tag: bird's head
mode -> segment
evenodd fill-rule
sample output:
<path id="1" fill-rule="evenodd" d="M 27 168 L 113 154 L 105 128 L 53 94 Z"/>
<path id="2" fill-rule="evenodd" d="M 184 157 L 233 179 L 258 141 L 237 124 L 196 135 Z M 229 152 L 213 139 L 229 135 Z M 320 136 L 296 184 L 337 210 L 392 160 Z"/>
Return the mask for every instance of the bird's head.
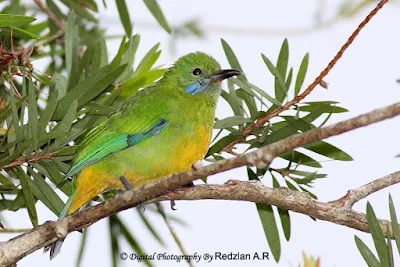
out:
<path id="1" fill-rule="evenodd" d="M 206 93 L 213 95 L 219 95 L 220 91 L 221 82 L 225 79 L 233 76 L 242 74 L 242 72 L 238 70 L 230 69 L 221 70 L 220 64 L 215 59 L 208 55 L 201 52 L 194 52 L 196 53 L 191 53 L 180 58 L 175 64 L 173 68 L 174 76 L 177 77 L 178 88 L 183 88 L 184 92 L 189 95 L 194 96 Z"/>

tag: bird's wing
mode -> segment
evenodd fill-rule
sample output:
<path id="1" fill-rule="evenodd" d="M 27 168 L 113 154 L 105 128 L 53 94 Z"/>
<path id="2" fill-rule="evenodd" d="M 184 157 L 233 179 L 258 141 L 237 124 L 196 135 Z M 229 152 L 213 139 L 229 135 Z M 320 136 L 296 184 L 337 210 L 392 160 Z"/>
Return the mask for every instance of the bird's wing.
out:
<path id="1" fill-rule="evenodd" d="M 160 116 L 152 116 L 152 118 L 140 117 L 135 118 L 123 117 L 119 117 L 120 114 L 116 113 L 101 122 L 91 131 L 86 135 L 77 153 L 72 166 L 65 176 L 67 178 L 79 172 L 85 168 L 111 155 L 127 148 L 135 145 L 149 138 L 158 134 L 168 126 L 168 121 Z"/>

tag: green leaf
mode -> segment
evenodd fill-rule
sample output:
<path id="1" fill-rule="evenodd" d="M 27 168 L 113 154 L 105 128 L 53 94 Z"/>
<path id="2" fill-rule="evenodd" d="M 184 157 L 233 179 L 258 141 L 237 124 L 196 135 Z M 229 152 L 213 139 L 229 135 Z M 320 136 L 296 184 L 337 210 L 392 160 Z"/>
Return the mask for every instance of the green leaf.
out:
<path id="1" fill-rule="evenodd" d="M 301 165 L 304 165 L 317 168 L 321 168 L 322 167 L 321 164 L 312 158 L 302 153 L 295 150 L 281 154 L 279 157 L 283 158 L 289 161 L 295 162 Z"/>
<path id="2" fill-rule="evenodd" d="M 84 229 L 82 234 L 81 239 L 80 245 L 78 251 L 79 251 L 76 262 L 75 266 L 78 267 L 80 267 L 82 262 L 84 252 L 86 247 L 87 233 L 89 229 L 90 228 L 85 228 L 87 229 Z"/>
<path id="3" fill-rule="evenodd" d="M 23 25 L 28 24 L 36 20 L 36 18 L 32 17 L 25 16 L 19 15 L 4 14 L 0 14 L 0 27 L 14 27 Z"/>
<path id="4" fill-rule="evenodd" d="M 41 114 L 40 117 L 38 124 L 38 128 L 41 134 L 44 134 L 45 131 L 47 126 L 50 121 L 50 120 L 53 115 L 57 105 L 58 101 L 58 91 L 56 90 L 54 90 L 48 98 L 46 107 Z"/>
<path id="5" fill-rule="evenodd" d="M 288 88 L 286 88 L 284 77 L 282 75 L 279 71 L 267 57 L 263 54 L 261 54 L 264 62 L 271 73 L 276 79 L 275 80 L 275 84 L 277 85 L 275 88 L 275 95 L 276 99 L 280 102 L 282 102 L 287 95 Z"/>
<path id="6" fill-rule="evenodd" d="M 393 232 L 393 234 L 395 238 L 398 251 L 399 255 L 400 253 L 400 228 L 398 223 L 397 216 L 395 210 L 395 209 L 391 195 L 389 193 L 389 208 L 390 212 L 391 224 Z"/>
<path id="7" fill-rule="evenodd" d="M 303 58 L 297 74 L 294 91 L 294 96 L 296 97 L 298 94 L 304 82 L 308 67 L 309 58 L 309 54 L 307 53 Z"/>
<path id="8" fill-rule="evenodd" d="M 231 67 L 231 68 L 242 71 L 243 73 L 243 70 L 239 63 L 239 62 L 233 51 L 229 45 L 225 40 L 221 38 L 221 43 L 224 50 L 224 52 L 229 63 Z M 245 81 L 247 80 L 247 79 L 244 74 L 238 76 L 238 79 Z"/>
<path id="9" fill-rule="evenodd" d="M 391 236 L 386 236 L 387 249 L 388 253 L 389 261 L 389 267 L 394 267 L 393 250 L 392 245 L 392 241 L 390 237 Z M 388 225 L 386 230 L 389 234 L 390 230 L 390 229 Z"/>
<path id="10" fill-rule="evenodd" d="M 82 17 L 92 22 L 93 22 L 97 23 L 97 19 L 90 13 L 78 3 L 74 1 L 66 0 L 60 0 L 62 3 L 68 7 L 77 14 Z"/>
<path id="11" fill-rule="evenodd" d="M 58 216 L 61 212 L 64 206 L 64 203 L 51 187 L 49 186 L 41 175 L 35 172 L 34 172 L 32 168 L 28 167 L 29 174 L 33 177 L 33 181 L 29 179 L 28 182 L 30 184 L 32 191 L 36 198 L 40 200 L 45 205 L 55 214 Z"/>
<path id="12" fill-rule="evenodd" d="M 288 43 L 287 39 L 285 38 L 282 44 L 280 52 L 278 58 L 276 66 L 277 73 L 279 73 L 281 78 L 285 80 L 288 64 L 289 54 L 289 50 Z M 282 102 L 286 96 L 288 88 L 284 82 L 284 87 L 282 87 L 281 81 L 276 76 L 275 81 L 275 96 L 278 100 Z"/>
<path id="13" fill-rule="evenodd" d="M 66 68 L 68 75 L 68 88 L 70 89 L 77 85 L 79 80 L 78 69 L 79 71 L 78 64 L 79 55 L 78 52 L 79 47 L 78 42 L 78 27 L 76 24 L 75 13 L 72 11 L 68 17 L 65 34 L 65 60 Z"/>
<path id="14" fill-rule="evenodd" d="M 139 216 L 142 221 L 146 227 L 155 239 L 163 246 L 165 246 L 165 244 L 161 237 L 157 232 L 153 226 L 140 209 L 136 209 Z"/>
<path id="15" fill-rule="evenodd" d="M 117 267 L 117 260 L 119 260 L 118 254 L 120 253 L 119 247 L 118 238 L 120 235 L 119 227 L 117 223 L 116 218 L 117 215 L 113 215 L 108 218 L 109 224 L 109 233 L 110 241 L 111 255 L 112 265 L 113 267 Z"/>
<path id="16" fill-rule="evenodd" d="M 161 53 L 161 51 L 158 51 L 158 50 L 160 43 L 158 43 L 152 47 L 146 54 L 143 58 L 141 62 L 139 64 L 133 74 L 133 77 L 149 71 L 151 68 L 155 63 L 159 57 Z"/>
<path id="17" fill-rule="evenodd" d="M 271 251 L 273 255 L 276 262 L 280 262 L 279 261 L 281 253 L 281 248 L 279 234 L 275 218 L 272 207 L 271 205 L 259 204 L 258 202 L 256 205 L 258 212 L 264 231 L 266 237 Z"/>
<path id="18" fill-rule="evenodd" d="M 29 81 L 23 81 L 28 83 L 28 89 L 29 93 L 28 100 L 29 106 L 28 110 L 29 120 L 30 131 L 32 136 L 34 150 L 38 149 L 38 118 L 37 103 L 35 89 L 32 80 L 27 80 Z"/>
<path id="19" fill-rule="evenodd" d="M 129 14 L 128 8 L 127 8 L 125 0 L 116 0 L 116 3 L 117 7 L 121 22 L 122 23 L 125 30 L 127 36 L 131 36 L 132 34 L 132 27 L 131 20 Z"/>
<path id="20" fill-rule="evenodd" d="M 114 83 L 117 78 L 123 73 L 127 66 L 128 65 L 124 64 L 108 73 L 103 77 L 86 92 L 84 96 L 80 97 L 78 101 L 78 105 L 81 106 L 87 103 L 99 95 L 110 86 Z M 85 83 L 83 82 L 78 85 L 78 87 L 82 88 L 82 86 L 81 85 Z"/>
<path id="21" fill-rule="evenodd" d="M 157 2 L 157 0 L 143 0 L 145 4 L 154 17 L 160 25 L 166 31 L 170 34 L 172 32 L 170 27 L 160 7 Z"/>
<path id="22" fill-rule="evenodd" d="M 71 105 L 73 101 L 87 99 L 88 92 L 95 92 L 99 93 L 106 89 L 106 88 L 117 78 L 106 74 L 108 74 L 112 72 L 110 64 L 102 68 L 82 82 L 79 83 L 76 87 L 72 89 L 64 96 L 60 100 L 54 113 L 53 118 L 55 120 L 60 120 L 67 110 Z"/>
<path id="23" fill-rule="evenodd" d="M 289 89 L 291 85 L 293 74 L 293 68 L 290 68 L 290 70 L 287 77 L 285 84 L 286 88 L 287 88 Z"/>
<path id="24" fill-rule="evenodd" d="M 18 166 L 15 170 L 18 175 L 18 177 L 20 181 L 22 189 L 22 193 L 27 207 L 29 216 L 33 226 L 35 227 L 38 226 L 38 219 L 35 204 L 35 200 L 32 193 L 31 189 L 28 183 L 27 179 L 29 179 L 24 171 L 19 167 Z"/>
<path id="25" fill-rule="evenodd" d="M 280 208 L 277 207 L 278 212 L 280 217 L 282 227 L 286 240 L 288 241 L 290 240 L 291 232 L 291 226 L 290 215 L 288 210 L 284 210 Z M 271 172 L 271 174 L 273 183 L 273 187 L 275 188 L 279 188 L 280 186 L 277 180 Z"/>
<path id="26" fill-rule="evenodd" d="M 241 116 L 231 116 L 233 117 L 228 117 L 221 120 L 216 121 L 214 125 L 214 129 L 223 129 L 228 128 L 233 126 L 242 125 L 242 124 L 252 122 L 252 120 L 248 118 L 245 118 Z"/>
<path id="27" fill-rule="evenodd" d="M 227 145 L 238 138 L 239 136 L 240 138 L 240 133 L 232 133 L 228 135 L 223 137 L 216 142 L 212 147 L 210 147 L 208 152 L 207 153 L 206 157 L 207 157 L 214 154 L 219 152 Z"/>
<path id="28" fill-rule="evenodd" d="M 353 160 L 351 156 L 346 153 L 338 148 L 330 144 L 323 141 L 318 141 L 303 147 L 307 149 L 322 155 L 329 158 L 336 160 L 345 161 L 351 161 Z"/>
<path id="29" fill-rule="evenodd" d="M 234 97 L 232 94 L 225 92 L 227 91 L 222 90 L 221 95 L 222 98 L 226 101 L 227 101 L 230 106 L 231 107 L 234 114 L 239 116 L 243 116 L 243 108 L 241 104 L 241 101 L 237 98 L 236 93 L 235 93 Z"/>
<path id="30" fill-rule="evenodd" d="M 124 55 L 121 60 L 121 64 L 127 64 L 128 67 L 125 70 L 116 81 L 116 83 L 120 83 L 122 84 L 124 83 L 132 77 L 133 65 L 135 59 L 135 55 L 140 41 L 140 35 L 136 35 L 131 37 L 128 43 L 128 47 L 124 54 Z"/>
<path id="31" fill-rule="evenodd" d="M 370 249 L 366 246 L 364 242 L 356 236 L 354 236 L 357 247 L 365 261 L 367 263 L 369 267 L 382 267 L 382 266 L 377 259 Z"/>
<path id="32" fill-rule="evenodd" d="M 240 88 L 236 92 L 237 96 L 243 100 L 248 108 L 249 109 L 251 118 L 254 120 L 257 118 L 259 113 L 258 112 L 257 106 L 253 96 L 246 91 Z"/>
<path id="33" fill-rule="evenodd" d="M 121 63 L 122 57 L 125 52 L 126 46 L 126 37 L 125 35 L 122 39 L 117 53 L 112 61 L 110 65 L 112 65 L 112 68 L 116 68 L 121 65 Z"/>
<path id="34" fill-rule="evenodd" d="M 130 245 L 133 250 L 139 255 L 143 255 L 144 253 L 143 249 L 141 247 L 132 234 L 127 228 L 123 222 L 116 216 L 115 217 L 120 229 L 120 233 L 124 236 L 126 240 Z M 153 266 L 151 262 L 149 260 L 145 259 L 144 258 L 143 262 L 145 265 L 150 267 Z"/>
<path id="35" fill-rule="evenodd" d="M 382 230 L 374 212 L 369 202 L 367 202 L 367 208 L 366 215 L 369 227 L 375 246 L 376 249 L 381 263 L 381 266 L 389 266 L 389 257 L 384 236 Z"/>
<path id="36" fill-rule="evenodd" d="M 69 131 L 72 124 L 75 118 L 76 113 L 77 111 L 77 107 L 78 105 L 76 101 L 74 101 L 70 106 L 66 112 L 64 117 L 63 118 L 57 125 L 54 129 L 55 130 L 57 129 L 58 131 L 67 132 Z M 52 148 L 58 148 L 58 146 L 62 144 L 63 139 L 61 138 L 57 138 L 55 142 L 53 143 Z"/>
<path id="37" fill-rule="evenodd" d="M 11 36 L 11 31 L 12 33 L 13 38 L 26 39 L 39 39 L 40 37 L 26 30 L 15 27 L 11 27 L 13 28 L 1 28 L 1 34 L 3 37 L 4 39 L 4 36 Z"/>

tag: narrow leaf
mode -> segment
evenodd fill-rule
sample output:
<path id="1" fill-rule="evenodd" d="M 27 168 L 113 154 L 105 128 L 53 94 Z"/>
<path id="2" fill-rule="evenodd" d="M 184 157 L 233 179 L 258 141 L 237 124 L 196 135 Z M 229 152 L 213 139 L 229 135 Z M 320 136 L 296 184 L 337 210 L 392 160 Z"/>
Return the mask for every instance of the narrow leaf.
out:
<path id="1" fill-rule="evenodd" d="M 303 58 L 298 72 L 297 74 L 294 91 L 294 96 L 296 97 L 298 94 L 303 84 L 306 74 L 308 67 L 309 58 L 309 54 L 307 53 Z"/>
<path id="2" fill-rule="evenodd" d="M 243 125 L 241 124 L 252 122 L 252 120 L 248 118 L 245 118 L 241 116 L 231 116 L 233 117 L 228 117 L 221 120 L 215 122 L 214 127 L 216 129 L 222 129 L 238 125 Z"/>
<path id="3" fill-rule="evenodd" d="M 322 141 L 318 141 L 303 147 L 307 149 L 322 155 L 335 160 L 346 161 L 353 161 L 352 157 L 345 152 L 334 146 L 326 142 Z"/>
<path id="4" fill-rule="evenodd" d="M 23 170 L 19 167 L 17 169 L 16 167 L 16 172 L 20 181 L 22 189 L 23 196 L 27 207 L 29 216 L 33 226 L 35 227 L 38 226 L 38 219 L 35 204 L 35 200 L 32 193 L 31 189 L 28 184 L 27 179 L 29 179 Z"/>
<path id="5" fill-rule="evenodd" d="M 271 251 L 273 255 L 276 262 L 279 262 L 280 257 L 281 253 L 281 248 L 279 234 L 275 218 L 272 207 L 271 205 L 259 204 L 258 202 L 256 205 L 262 225 Z"/>
<path id="6" fill-rule="evenodd" d="M 143 0 L 145 4 L 154 17 L 160 25 L 166 31 L 170 34 L 172 32 L 170 27 L 159 5 L 158 4 L 157 0 Z"/>
<path id="7" fill-rule="evenodd" d="M 0 27 L 14 27 L 23 25 L 28 24 L 36 20 L 34 17 L 23 16 L 21 15 L 1 14 L 0 15 Z"/>
<path id="8" fill-rule="evenodd" d="M 370 249 L 366 246 L 364 242 L 356 236 L 354 236 L 357 247 L 365 261 L 367 263 L 369 267 L 382 267 L 382 266 L 377 259 Z"/>
<path id="9" fill-rule="evenodd" d="M 398 223 L 397 216 L 395 210 L 395 209 L 391 195 L 389 193 L 389 206 L 391 221 L 392 228 L 393 232 L 396 242 L 398 252 L 400 255 L 400 228 Z"/>
<path id="10" fill-rule="evenodd" d="M 240 65 L 238 60 L 233 51 L 229 45 L 225 40 L 221 38 L 221 43 L 225 53 L 227 59 L 231 67 L 232 68 L 238 70 L 243 71 L 243 70 Z M 244 76 L 246 75 L 240 75 L 237 77 L 241 80 L 246 80 L 248 79 Z"/>
<path id="11" fill-rule="evenodd" d="M 283 80 L 285 79 L 287 71 L 289 55 L 289 51 L 288 42 L 286 38 L 285 38 L 282 44 L 280 52 L 278 58 L 276 66 L 277 73 L 279 73 Z M 284 83 L 284 88 L 278 78 L 275 78 L 275 97 L 280 101 L 281 101 L 286 97 L 287 93 L 288 87 L 286 87 L 286 83 Z"/>
<path id="12" fill-rule="evenodd" d="M 372 207 L 368 201 L 367 204 L 366 215 L 370 231 L 380 260 L 381 266 L 389 266 L 389 262 L 388 261 L 389 257 L 384 236 L 382 230 Z"/>
<path id="13" fill-rule="evenodd" d="M 132 34 L 132 27 L 131 20 L 129 14 L 128 8 L 127 8 L 125 0 L 116 0 L 116 3 L 119 15 L 127 36 L 131 36 Z"/>

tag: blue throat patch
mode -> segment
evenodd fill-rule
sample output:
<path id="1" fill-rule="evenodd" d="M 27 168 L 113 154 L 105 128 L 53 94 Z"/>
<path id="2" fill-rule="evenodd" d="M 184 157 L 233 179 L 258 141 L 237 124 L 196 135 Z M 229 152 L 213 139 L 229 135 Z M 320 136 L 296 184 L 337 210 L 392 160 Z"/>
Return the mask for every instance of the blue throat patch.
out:
<path id="1" fill-rule="evenodd" d="M 210 85 L 210 80 L 206 78 L 203 78 L 193 83 L 186 87 L 185 91 L 189 94 L 193 95 L 193 96 L 201 93 L 205 91 Z"/>

